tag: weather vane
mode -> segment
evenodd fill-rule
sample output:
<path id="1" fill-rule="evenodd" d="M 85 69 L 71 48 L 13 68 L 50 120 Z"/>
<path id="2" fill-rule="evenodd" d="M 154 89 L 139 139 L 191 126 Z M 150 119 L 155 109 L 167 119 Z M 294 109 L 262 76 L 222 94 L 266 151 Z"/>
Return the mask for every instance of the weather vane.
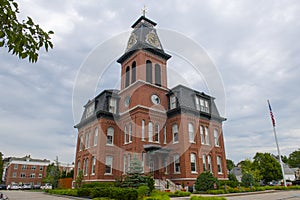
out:
<path id="1" fill-rule="evenodd" d="M 147 9 L 145 5 L 144 6 L 142 9 L 142 13 L 144 17 L 145 17 Z"/>

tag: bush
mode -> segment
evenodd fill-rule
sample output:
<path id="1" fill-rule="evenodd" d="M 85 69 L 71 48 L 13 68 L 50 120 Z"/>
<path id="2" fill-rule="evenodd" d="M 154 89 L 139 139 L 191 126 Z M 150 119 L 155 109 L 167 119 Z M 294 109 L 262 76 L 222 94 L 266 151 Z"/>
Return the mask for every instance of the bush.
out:
<path id="1" fill-rule="evenodd" d="M 203 172 L 205 173 L 201 173 L 197 178 L 195 185 L 195 189 L 198 191 L 205 191 L 213 189 L 216 189 L 219 187 L 219 182 L 217 178 L 213 176 L 211 172 Z M 216 188 L 215 187 L 216 185 Z"/>
<path id="2" fill-rule="evenodd" d="M 244 186 L 249 187 L 254 184 L 254 180 L 253 175 L 249 173 L 245 173 L 242 177 L 241 180 Z"/>
<path id="3" fill-rule="evenodd" d="M 178 191 L 173 192 L 175 193 L 169 192 L 171 193 L 166 193 L 171 197 L 185 197 L 190 196 L 191 193 L 190 192 Z"/>
<path id="4" fill-rule="evenodd" d="M 89 197 L 92 189 L 90 188 L 79 188 L 77 191 L 78 196 L 81 197 Z"/>
<path id="5" fill-rule="evenodd" d="M 219 182 L 220 184 L 220 186 L 225 186 L 223 185 L 227 184 L 225 185 L 233 188 L 238 186 L 238 182 L 236 181 L 229 180 L 223 181 L 223 180 Z"/>
<path id="6" fill-rule="evenodd" d="M 166 192 L 159 191 L 157 190 L 153 190 L 150 197 L 147 197 L 146 200 L 170 200 L 170 198 Z"/>
<path id="7" fill-rule="evenodd" d="M 113 187 L 114 185 L 114 183 L 112 182 L 104 182 L 106 183 L 100 182 L 94 182 L 92 183 L 87 183 L 82 185 L 82 188 L 98 188 L 109 187 Z"/>
<path id="8" fill-rule="evenodd" d="M 138 194 L 138 197 L 141 198 L 146 197 L 144 196 L 149 196 L 150 194 L 150 190 L 148 186 L 140 186 L 137 190 Z"/>
<path id="9" fill-rule="evenodd" d="M 221 194 L 225 194 L 226 192 L 225 191 L 220 189 L 221 190 L 209 190 L 208 189 L 207 194 L 214 194 L 212 195 Z"/>

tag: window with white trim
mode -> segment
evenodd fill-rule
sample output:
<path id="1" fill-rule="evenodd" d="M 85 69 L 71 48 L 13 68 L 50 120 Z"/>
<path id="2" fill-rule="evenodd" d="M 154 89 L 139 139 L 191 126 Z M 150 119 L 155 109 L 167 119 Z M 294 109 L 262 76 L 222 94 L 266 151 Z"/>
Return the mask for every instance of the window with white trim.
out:
<path id="1" fill-rule="evenodd" d="M 17 174 L 16 172 L 13 172 L 13 176 L 14 178 L 18 175 Z"/>
<path id="2" fill-rule="evenodd" d="M 90 147 L 90 132 L 86 132 L 85 139 L 85 147 L 86 149 Z"/>
<path id="3" fill-rule="evenodd" d="M 109 112 L 114 113 L 112 114 L 116 114 L 117 108 L 117 100 L 113 98 L 110 98 L 109 101 Z"/>
<path id="4" fill-rule="evenodd" d="M 25 178 L 26 176 L 26 174 L 25 173 L 21 173 L 20 176 L 21 178 Z"/>
<path id="5" fill-rule="evenodd" d="M 152 122 L 149 122 L 148 127 L 148 138 L 149 142 L 152 142 L 153 140 L 153 126 Z"/>
<path id="6" fill-rule="evenodd" d="M 203 112 L 209 113 L 210 111 L 209 107 L 209 103 L 208 100 L 202 98 L 198 96 L 195 96 L 195 101 L 196 109 Z"/>
<path id="7" fill-rule="evenodd" d="M 39 173 L 38 178 L 42 178 L 42 174 L 40 174 Z"/>
<path id="8" fill-rule="evenodd" d="M 206 170 L 207 172 L 206 160 L 206 156 L 204 153 L 202 156 L 203 168 L 204 173 Z"/>
<path id="9" fill-rule="evenodd" d="M 109 145 L 113 145 L 114 135 L 114 129 L 111 127 L 110 126 L 107 130 L 107 144 Z"/>
<path id="10" fill-rule="evenodd" d="M 175 109 L 177 106 L 177 101 L 176 103 L 177 99 L 176 101 L 176 96 L 174 95 L 173 94 L 170 98 L 170 109 Z"/>
<path id="11" fill-rule="evenodd" d="M 205 144 L 205 140 L 204 131 L 204 127 L 202 126 L 200 126 L 200 134 L 201 144 Z"/>
<path id="12" fill-rule="evenodd" d="M 86 108 L 85 117 L 86 118 L 90 117 L 94 112 L 94 110 L 95 104 L 93 103 L 91 104 Z"/>
<path id="13" fill-rule="evenodd" d="M 123 156 L 123 174 L 127 173 L 126 172 L 127 167 L 126 166 L 126 161 L 127 157 L 125 153 Z"/>
<path id="14" fill-rule="evenodd" d="M 155 127 L 154 140 L 155 142 L 159 142 L 159 124 L 157 123 L 156 122 Z"/>
<path id="15" fill-rule="evenodd" d="M 94 175 L 95 173 L 96 162 L 96 158 L 94 155 L 92 158 L 92 167 L 91 174 Z"/>
<path id="16" fill-rule="evenodd" d="M 99 130 L 97 126 L 95 129 L 94 136 L 94 146 L 97 146 L 98 142 L 98 133 L 99 135 L 98 130 Z"/>
<path id="17" fill-rule="evenodd" d="M 180 173 L 180 158 L 179 154 L 175 154 L 174 157 L 174 173 Z"/>
<path id="18" fill-rule="evenodd" d="M 14 164 L 14 169 L 18 169 L 18 164 Z"/>
<path id="19" fill-rule="evenodd" d="M 217 164 L 218 170 L 218 174 L 222 174 L 222 168 L 221 157 L 219 156 L 217 156 Z"/>
<path id="20" fill-rule="evenodd" d="M 129 143 L 129 135 L 127 126 L 125 124 L 124 133 L 124 142 L 125 144 Z"/>
<path id="21" fill-rule="evenodd" d="M 84 175 L 87 176 L 88 174 L 88 159 L 87 157 L 84 161 Z"/>
<path id="22" fill-rule="evenodd" d="M 78 160 L 77 165 L 77 176 L 78 176 L 81 169 L 81 164 L 80 160 Z"/>
<path id="23" fill-rule="evenodd" d="M 189 123 L 188 126 L 189 140 L 190 143 L 195 143 L 195 140 L 194 127 L 192 123 Z"/>
<path id="24" fill-rule="evenodd" d="M 83 135 L 81 135 L 79 139 L 79 151 L 82 151 L 83 149 Z"/>
<path id="25" fill-rule="evenodd" d="M 132 123 L 129 123 L 129 143 L 132 142 Z"/>
<path id="26" fill-rule="evenodd" d="M 112 156 L 106 156 L 105 167 L 105 174 L 112 174 L 112 170 L 113 158 Z"/>
<path id="27" fill-rule="evenodd" d="M 145 120 L 142 120 L 142 133 L 141 140 L 144 141 L 145 141 Z"/>
<path id="28" fill-rule="evenodd" d="M 210 155 L 207 156 L 208 164 L 208 169 L 211 173 L 212 172 L 212 168 L 211 157 Z"/>
<path id="29" fill-rule="evenodd" d="M 195 153 L 191 153 L 190 156 L 191 171 L 192 173 L 196 173 L 197 172 L 196 167 L 196 154 Z"/>
<path id="30" fill-rule="evenodd" d="M 163 130 L 164 142 L 162 143 L 166 144 L 167 138 L 166 126 L 164 126 Z"/>
<path id="31" fill-rule="evenodd" d="M 218 130 L 216 129 L 214 129 L 214 140 L 215 146 L 219 146 L 219 137 Z"/>
<path id="32" fill-rule="evenodd" d="M 33 172 L 31 175 L 30 173 L 30 178 L 35 178 L 35 174 Z"/>
<path id="33" fill-rule="evenodd" d="M 173 142 L 174 143 L 178 143 L 179 142 L 178 133 L 178 125 L 176 124 L 175 123 L 172 127 Z"/>
<path id="34" fill-rule="evenodd" d="M 210 144 L 209 131 L 208 127 L 205 127 L 205 137 L 206 143 L 205 141 L 206 145 L 209 145 Z"/>

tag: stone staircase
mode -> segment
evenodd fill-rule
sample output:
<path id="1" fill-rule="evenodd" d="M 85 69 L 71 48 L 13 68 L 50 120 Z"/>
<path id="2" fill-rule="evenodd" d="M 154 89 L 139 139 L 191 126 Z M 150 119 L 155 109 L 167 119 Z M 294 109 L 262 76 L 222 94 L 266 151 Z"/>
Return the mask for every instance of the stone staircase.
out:
<path id="1" fill-rule="evenodd" d="M 169 184 L 169 189 L 171 192 L 175 192 L 176 190 L 180 190 L 181 188 L 181 186 L 180 185 L 176 185 L 175 183 L 168 179 L 164 180 L 159 179 L 155 179 L 155 188 L 159 190 L 163 191 L 167 189 L 167 181 Z"/>

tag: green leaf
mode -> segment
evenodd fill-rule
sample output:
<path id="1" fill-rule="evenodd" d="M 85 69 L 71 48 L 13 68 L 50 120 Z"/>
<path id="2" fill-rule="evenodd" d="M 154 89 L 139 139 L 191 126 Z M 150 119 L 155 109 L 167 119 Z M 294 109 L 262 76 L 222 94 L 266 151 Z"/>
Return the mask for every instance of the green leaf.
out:
<path id="1" fill-rule="evenodd" d="M 54 32 L 53 31 L 49 31 L 48 34 L 54 34 Z"/>
<path id="2" fill-rule="evenodd" d="M 4 41 L 0 41 L 0 47 L 3 47 L 4 45 Z"/>
<path id="3" fill-rule="evenodd" d="M 5 34 L 4 32 L 0 30 L 0 38 L 2 38 L 6 35 Z"/>

